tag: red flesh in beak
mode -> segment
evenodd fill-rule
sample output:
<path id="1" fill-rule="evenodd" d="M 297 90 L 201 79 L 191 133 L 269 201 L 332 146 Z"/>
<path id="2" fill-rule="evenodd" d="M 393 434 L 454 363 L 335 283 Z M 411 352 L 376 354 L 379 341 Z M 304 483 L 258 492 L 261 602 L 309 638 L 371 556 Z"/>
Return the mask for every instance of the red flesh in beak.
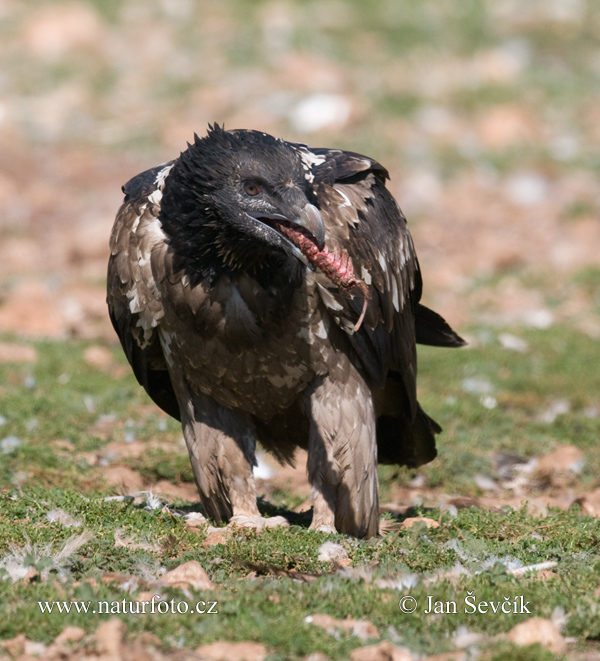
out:
<path id="1" fill-rule="evenodd" d="M 276 222 L 276 229 L 300 250 L 312 265 L 318 268 L 337 286 L 346 293 L 350 293 L 357 288 L 362 294 L 364 298 L 363 308 L 360 316 L 354 327 L 354 331 L 358 331 L 364 319 L 368 304 L 368 290 L 366 284 L 355 276 L 353 272 L 353 267 L 347 252 L 342 250 L 341 255 L 335 252 L 330 252 L 326 245 L 320 251 L 314 237 L 291 224 Z"/>

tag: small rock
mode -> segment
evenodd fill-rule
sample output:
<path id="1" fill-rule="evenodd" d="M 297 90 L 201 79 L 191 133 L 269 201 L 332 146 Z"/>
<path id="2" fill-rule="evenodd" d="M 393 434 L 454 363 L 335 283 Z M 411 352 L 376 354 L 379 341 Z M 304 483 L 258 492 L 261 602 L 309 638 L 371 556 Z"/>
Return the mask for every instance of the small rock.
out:
<path id="1" fill-rule="evenodd" d="M 410 488 L 417 489 L 425 488 L 427 484 L 427 480 L 424 474 L 418 474 L 410 481 Z"/>
<path id="2" fill-rule="evenodd" d="M 185 516 L 185 526 L 189 528 L 197 528 L 202 526 L 206 524 L 207 520 L 205 516 L 199 512 L 191 512 Z"/>
<path id="3" fill-rule="evenodd" d="M 211 590 L 215 588 L 209 576 L 199 562 L 195 561 L 188 561 L 165 574 L 161 579 L 171 586 L 183 589 Z"/>
<path id="4" fill-rule="evenodd" d="M 220 544 L 225 544 L 227 540 L 226 536 L 222 530 L 218 529 L 208 533 L 203 545 L 206 547 L 215 545 Z"/>
<path id="5" fill-rule="evenodd" d="M 36 362 L 38 358 L 37 350 L 32 346 L 13 343 L 0 343 L 0 363 L 13 363 Z"/>
<path id="6" fill-rule="evenodd" d="M 409 517 L 402 522 L 402 526 L 409 529 L 413 527 L 416 523 L 421 522 L 425 523 L 428 528 L 439 528 L 440 524 L 436 521 L 432 519 L 424 517 Z"/>
<path id="7" fill-rule="evenodd" d="M 508 177 L 505 186 L 505 191 L 507 196 L 510 201 L 520 206 L 527 207 L 541 204 L 548 200 L 550 191 L 550 187 L 546 178 L 535 172 L 524 172 L 516 173 Z"/>
<path id="8" fill-rule="evenodd" d="M 577 499 L 575 502 L 581 506 L 583 513 L 595 517 L 600 517 L 600 488 L 599 488 Z"/>
<path id="9" fill-rule="evenodd" d="M 61 645 L 70 642 L 75 642 L 82 639 L 86 634 L 85 630 L 79 627 L 73 626 L 68 626 L 54 639 L 54 644 Z"/>
<path id="10" fill-rule="evenodd" d="M 116 487 L 127 493 L 132 493 L 142 491 L 144 487 L 144 481 L 141 475 L 133 470 L 124 466 L 110 466 L 101 471 L 104 478 L 109 485 Z"/>
<path id="11" fill-rule="evenodd" d="M 532 309 L 524 312 L 523 317 L 523 321 L 529 326 L 543 330 L 550 328 L 554 322 L 554 316 L 551 311 L 544 309 Z"/>
<path id="12" fill-rule="evenodd" d="M 306 617 L 304 621 L 308 624 L 312 624 L 324 629 L 331 635 L 335 635 L 336 630 L 341 630 L 348 634 L 355 636 L 363 640 L 380 637 L 379 631 L 371 622 L 364 620 L 355 620 L 348 618 L 344 620 L 340 620 L 325 614 L 314 614 Z"/>
<path id="13" fill-rule="evenodd" d="M 99 656 L 106 661 L 119 661 L 122 657 L 122 647 L 126 628 L 124 622 L 117 618 L 112 618 L 99 626 L 95 633 L 96 647 Z"/>
<path id="14" fill-rule="evenodd" d="M 560 445 L 553 452 L 543 457 L 539 458 L 537 469 L 541 472 L 550 474 L 553 473 L 562 473 L 569 471 L 576 474 L 580 473 L 585 464 L 585 455 L 581 449 L 571 445 Z"/>
<path id="15" fill-rule="evenodd" d="M 267 655 L 267 650 L 263 644 L 255 642 L 236 642 L 219 641 L 200 646 L 196 649 L 196 653 L 203 659 L 210 661 L 263 661 Z"/>
<path id="16" fill-rule="evenodd" d="M 321 652 L 314 652 L 303 658 L 303 661 L 330 661 L 329 657 L 328 657 L 324 654 Z"/>
<path id="17" fill-rule="evenodd" d="M 45 656 L 47 648 L 43 643 L 35 641 L 31 641 L 27 640 L 24 647 L 24 657 L 36 657 L 40 658 Z"/>
<path id="18" fill-rule="evenodd" d="M 406 649 L 397 647 L 386 641 L 373 645 L 357 648 L 353 650 L 350 656 L 351 661 L 414 661 L 413 655 Z"/>
<path id="19" fill-rule="evenodd" d="M 461 626 L 453 633 L 453 641 L 455 646 L 460 649 L 467 649 L 485 642 L 486 638 L 483 634 L 469 631 L 466 626 Z"/>
<path id="20" fill-rule="evenodd" d="M 231 518 L 227 528 L 234 527 L 253 528 L 260 532 L 265 528 L 286 527 L 290 526 L 289 521 L 282 516 L 276 516 L 267 518 L 260 516 L 253 516 L 237 515 L 232 517 Z"/>
<path id="21" fill-rule="evenodd" d="M 488 395 L 484 395 L 480 397 L 480 402 L 486 409 L 491 410 L 497 407 L 497 401 L 495 397 Z"/>
<path id="22" fill-rule="evenodd" d="M 509 631 L 506 635 L 506 639 L 515 644 L 521 646 L 528 646 L 538 643 L 546 649 L 557 655 L 565 654 L 567 650 L 567 645 L 565 640 L 555 625 L 551 620 L 540 618 L 531 618 L 518 624 Z"/>

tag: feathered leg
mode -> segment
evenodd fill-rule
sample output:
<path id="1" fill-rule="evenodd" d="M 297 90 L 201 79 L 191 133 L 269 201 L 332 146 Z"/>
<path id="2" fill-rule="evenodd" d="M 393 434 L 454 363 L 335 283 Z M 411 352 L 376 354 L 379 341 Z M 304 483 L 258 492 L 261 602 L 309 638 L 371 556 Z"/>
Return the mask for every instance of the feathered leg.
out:
<path id="1" fill-rule="evenodd" d="M 251 419 L 242 413 L 224 408 L 209 396 L 192 392 L 181 373 L 177 371 L 172 374 L 173 384 L 179 404 L 183 431 L 201 501 L 207 515 L 219 522 L 235 516 L 258 517 L 253 469 L 255 462 L 255 431 Z"/>
<path id="2" fill-rule="evenodd" d="M 181 379 L 175 379 L 175 390 L 179 399 L 182 427 L 202 505 L 207 515 L 218 522 L 229 519 L 234 525 L 260 529 L 264 527 L 289 526 L 289 522 L 282 516 L 262 518 L 257 507 L 255 481 L 253 475 L 253 467 L 256 463 L 255 456 L 255 430 L 251 419 L 245 414 L 222 407 L 210 397 L 202 394 L 191 394 Z"/>
<path id="3" fill-rule="evenodd" d="M 377 451 L 375 431 L 375 416 L 370 390 L 358 372 L 343 357 L 335 372 L 319 380 L 309 392 L 306 407 L 310 422 L 308 461 L 308 473 L 313 489 L 313 512 L 312 529 L 333 530 L 358 537 L 370 537 L 377 534 L 379 517 L 378 501 Z"/>

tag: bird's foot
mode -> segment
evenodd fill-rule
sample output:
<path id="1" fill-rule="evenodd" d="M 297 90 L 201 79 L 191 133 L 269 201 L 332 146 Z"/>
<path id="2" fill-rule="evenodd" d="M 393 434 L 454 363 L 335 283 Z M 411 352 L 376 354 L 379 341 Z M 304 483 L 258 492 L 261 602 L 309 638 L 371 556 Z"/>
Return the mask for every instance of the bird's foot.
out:
<path id="1" fill-rule="evenodd" d="M 259 532 L 266 528 L 274 528 L 279 526 L 284 527 L 289 527 L 289 522 L 282 516 L 278 516 L 266 518 L 259 515 L 250 516 L 244 515 L 236 515 L 231 518 L 227 528 L 230 528 L 234 526 L 245 528 L 251 528 L 255 529 Z"/>
<path id="2" fill-rule="evenodd" d="M 323 532 L 329 534 L 333 534 L 337 533 L 337 532 L 334 526 L 326 524 L 314 525 L 313 527 L 312 523 L 309 528 L 310 530 L 314 530 L 318 532 Z"/>

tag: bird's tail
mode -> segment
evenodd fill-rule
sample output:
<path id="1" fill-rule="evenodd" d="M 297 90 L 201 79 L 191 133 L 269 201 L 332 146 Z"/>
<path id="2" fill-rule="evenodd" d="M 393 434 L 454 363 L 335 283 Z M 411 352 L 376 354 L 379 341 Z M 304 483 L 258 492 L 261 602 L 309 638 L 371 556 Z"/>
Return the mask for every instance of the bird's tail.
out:
<path id="1" fill-rule="evenodd" d="M 377 420 L 377 431 L 378 463 L 383 464 L 391 464 L 404 465 L 410 468 L 416 468 L 433 460 L 437 454 L 435 442 L 435 435 L 441 431 L 441 427 L 418 406 L 415 420 L 411 423 L 407 416 L 402 414 L 396 416 L 382 415 Z"/>
<path id="2" fill-rule="evenodd" d="M 445 347 L 461 347 L 467 344 L 449 325 L 441 316 L 432 310 L 418 303 L 415 312 L 416 343 L 427 345 Z"/>

